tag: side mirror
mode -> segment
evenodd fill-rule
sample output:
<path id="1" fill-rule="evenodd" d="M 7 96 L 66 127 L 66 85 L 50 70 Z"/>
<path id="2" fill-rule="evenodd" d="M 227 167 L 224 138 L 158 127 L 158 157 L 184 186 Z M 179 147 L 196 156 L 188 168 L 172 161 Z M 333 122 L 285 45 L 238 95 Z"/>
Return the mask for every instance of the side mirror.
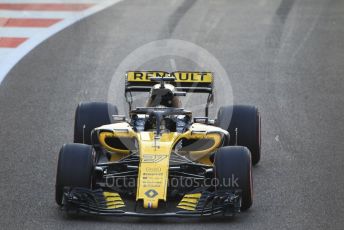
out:
<path id="1" fill-rule="evenodd" d="M 186 96 L 186 92 L 181 91 L 177 91 L 172 94 L 175 96 Z"/>
<path id="2" fill-rule="evenodd" d="M 208 124 L 208 119 L 209 121 L 208 117 L 194 117 L 194 123 Z"/>
<path id="3" fill-rule="evenodd" d="M 118 122 L 125 122 L 126 120 L 126 119 L 125 115 L 112 115 L 112 117 L 115 123 Z"/>

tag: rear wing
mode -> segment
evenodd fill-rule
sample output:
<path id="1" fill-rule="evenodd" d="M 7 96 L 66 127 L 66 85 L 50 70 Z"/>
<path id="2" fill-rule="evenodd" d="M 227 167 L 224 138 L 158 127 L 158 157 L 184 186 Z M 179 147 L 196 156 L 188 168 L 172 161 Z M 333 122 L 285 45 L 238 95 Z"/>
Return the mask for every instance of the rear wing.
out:
<path id="1" fill-rule="evenodd" d="M 213 86 L 214 80 L 213 73 L 209 72 L 201 72 L 179 71 L 172 72 L 170 73 L 162 71 L 129 71 L 126 73 L 125 90 L 125 97 L 127 102 L 129 106 L 129 111 L 131 111 L 132 107 L 133 100 L 132 96 L 132 92 L 150 92 L 153 86 L 157 84 L 163 84 L 167 83 L 173 85 L 175 88 L 176 92 L 180 92 L 199 93 L 208 93 L 208 96 L 205 108 L 205 116 L 208 117 L 208 112 L 209 106 L 213 101 Z"/>
<path id="2" fill-rule="evenodd" d="M 128 71 L 126 74 L 125 92 L 149 92 L 153 86 L 157 84 L 157 81 L 154 80 L 154 78 L 165 78 L 171 80 L 171 81 L 166 82 L 174 86 L 177 91 L 191 92 L 198 93 L 207 93 L 212 94 L 213 90 L 213 84 L 214 78 L 212 72 L 198 72 L 178 71 L 169 73 L 162 71 Z"/>

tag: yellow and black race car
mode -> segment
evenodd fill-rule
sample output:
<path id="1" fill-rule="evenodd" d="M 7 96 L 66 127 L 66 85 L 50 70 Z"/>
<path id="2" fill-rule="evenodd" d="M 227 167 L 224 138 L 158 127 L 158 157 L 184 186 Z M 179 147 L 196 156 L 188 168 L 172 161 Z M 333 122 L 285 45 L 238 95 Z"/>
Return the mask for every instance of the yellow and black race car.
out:
<path id="1" fill-rule="evenodd" d="M 257 164 L 260 159 L 261 142 L 260 117 L 257 107 L 240 105 L 226 106 L 219 109 L 216 119 L 212 120 L 208 118 L 208 109 L 213 97 L 213 74 L 209 72 L 185 72 L 131 71 L 126 73 L 125 97 L 129 105 L 129 117 L 118 115 L 116 106 L 106 103 L 95 102 L 87 103 L 80 103 L 76 109 L 74 131 L 74 143 L 62 145 L 59 155 L 56 182 L 56 203 L 66 211 L 99 215 L 120 216 L 166 216 L 191 217 L 217 215 L 231 215 L 249 209 L 252 204 L 252 164 Z M 189 93 L 208 93 L 204 117 L 193 117 L 191 112 L 181 107 L 180 98 Z M 132 108 L 132 92 L 149 92 L 146 107 Z"/>

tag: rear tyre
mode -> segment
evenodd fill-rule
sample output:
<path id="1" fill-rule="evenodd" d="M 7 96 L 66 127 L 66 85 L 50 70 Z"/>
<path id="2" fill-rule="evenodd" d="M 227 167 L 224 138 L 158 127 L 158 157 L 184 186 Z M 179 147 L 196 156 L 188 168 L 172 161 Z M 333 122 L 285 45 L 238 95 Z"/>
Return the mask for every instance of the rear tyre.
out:
<path id="1" fill-rule="evenodd" d="M 230 140 L 229 145 L 236 145 L 243 146 L 247 147 L 250 151 L 252 156 L 252 164 L 255 165 L 260 161 L 261 153 L 261 127 L 260 123 L 261 121 L 259 112 L 257 107 L 244 105 L 236 105 L 232 106 L 224 106 L 219 109 L 215 125 L 223 129 L 227 130 L 230 134 Z M 236 128 L 237 130 L 237 139 L 236 136 Z"/>
<path id="2" fill-rule="evenodd" d="M 252 191 L 253 187 L 252 180 L 252 170 L 251 155 L 249 151 L 246 147 L 240 146 L 225 146 L 227 147 L 222 147 L 215 153 L 214 166 L 215 176 L 219 183 L 218 189 L 227 190 L 231 190 L 242 189 L 242 203 L 241 210 L 244 211 L 250 208 L 252 204 L 253 193 Z"/>
<path id="3" fill-rule="evenodd" d="M 118 113 L 117 107 L 109 103 L 99 102 L 83 102 L 78 105 L 75 115 L 74 134 L 74 143 L 82 143 L 92 145 L 92 140 L 91 133 L 93 129 L 104 125 L 113 123 L 112 115 L 117 115 Z"/>
<path id="4" fill-rule="evenodd" d="M 59 154 L 56 179 L 55 196 L 56 203 L 62 206 L 63 192 L 64 187 L 76 187 L 91 188 L 92 182 L 92 176 L 95 163 L 94 164 L 94 159 L 95 159 L 93 150 L 91 146 L 83 144 L 65 144 L 61 149 Z"/>

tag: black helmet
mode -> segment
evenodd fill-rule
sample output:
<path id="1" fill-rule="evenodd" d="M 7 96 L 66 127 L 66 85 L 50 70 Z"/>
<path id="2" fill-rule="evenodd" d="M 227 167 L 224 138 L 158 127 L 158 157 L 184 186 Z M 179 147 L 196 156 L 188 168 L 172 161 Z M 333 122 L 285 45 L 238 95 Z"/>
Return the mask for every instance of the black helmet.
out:
<path id="1" fill-rule="evenodd" d="M 173 90 L 174 92 L 174 87 L 171 85 L 166 84 L 164 88 L 161 88 L 159 84 L 153 87 L 150 93 L 150 96 L 147 103 L 147 107 L 165 106 L 168 107 L 176 107 L 176 108 L 180 107 L 180 101 L 178 97 L 174 95 Z"/>

